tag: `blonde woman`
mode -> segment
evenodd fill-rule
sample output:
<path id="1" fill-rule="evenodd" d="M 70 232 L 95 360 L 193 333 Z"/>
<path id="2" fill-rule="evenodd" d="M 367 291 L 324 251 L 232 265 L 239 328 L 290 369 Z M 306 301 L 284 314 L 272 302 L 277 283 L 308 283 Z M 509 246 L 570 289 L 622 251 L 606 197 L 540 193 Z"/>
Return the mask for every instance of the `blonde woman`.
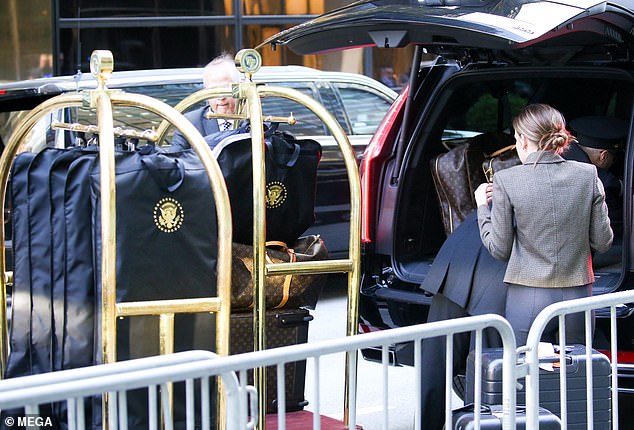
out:
<path id="1" fill-rule="evenodd" d="M 545 104 L 533 104 L 525 107 L 513 120 L 517 152 L 523 164 L 495 173 L 492 186 L 482 183 L 475 192 L 481 241 L 494 258 L 508 261 L 504 281 L 507 285 L 506 317 L 513 327 L 518 345 L 524 345 L 533 320 L 542 309 L 555 302 L 589 296 L 594 279 L 591 252 L 607 252 L 613 240 L 603 186 L 597 175 L 597 170 L 594 165 L 564 159 L 561 154 L 573 138 L 566 129 L 565 119 L 559 111 Z M 584 343 L 583 314 L 575 314 L 566 318 L 566 342 L 571 343 Z M 543 340 L 556 342 L 557 321 L 545 330 Z"/>

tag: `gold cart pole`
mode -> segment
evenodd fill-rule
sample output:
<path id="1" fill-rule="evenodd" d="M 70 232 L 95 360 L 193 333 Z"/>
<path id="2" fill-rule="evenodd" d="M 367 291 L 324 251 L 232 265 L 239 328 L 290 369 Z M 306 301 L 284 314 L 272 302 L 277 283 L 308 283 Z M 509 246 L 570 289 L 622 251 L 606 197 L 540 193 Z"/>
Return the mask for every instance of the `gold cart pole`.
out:
<path id="1" fill-rule="evenodd" d="M 334 260 L 318 262 L 286 263 L 270 264 L 266 265 L 267 275 L 277 275 L 293 273 L 348 272 L 348 299 L 347 322 L 347 335 L 351 336 L 357 333 L 358 323 L 359 287 L 360 283 L 361 215 L 360 207 L 361 195 L 360 178 L 354 150 L 340 125 L 325 107 L 313 99 L 298 91 L 290 88 L 266 86 L 258 87 L 258 91 L 261 97 L 271 96 L 288 98 L 302 104 L 315 113 L 326 125 L 331 132 L 338 144 L 342 153 L 348 176 L 350 192 L 350 230 L 348 259 Z M 355 374 L 355 381 L 357 369 L 356 365 L 352 369 L 350 363 L 356 364 L 356 360 L 350 360 L 350 354 L 346 352 L 346 367 L 344 389 L 344 423 L 347 427 L 349 420 L 349 410 L 351 398 L 356 399 L 356 386 L 350 387 L 351 372 Z"/>
<path id="2" fill-rule="evenodd" d="M 253 280 L 254 296 L 253 327 L 255 351 L 267 349 L 266 340 L 265 320 L 266 314 L 265 267 L 266 216 L 265 211 L 266 206 L 265 197 L 265 170 L 264 135 L 263 118 L 261 104 L 256 85 L 251 79 L 251 74 L 256 72 L 261 67 L 261 56 L 254 50 L 241 50 L 236 56 L 236 66 L 240 72 L 245 73 L 246 81 L 237 85 L 237 92 L 240 99 L 246 100 L 247 113 L 250 118 L 252 149 L 253 189 L 253 229 L 254 269 Z M 254 378 L 255 386 L 259 393 L 258 406 L 260 429 L 266 429 L 266 367 L 254 368 Z"/>
<path id="3" fill-rule="evenodd" d="M 241 72 L 245 73 L 247 81 L 231 88 L 211 88 L 199 90 L 184 99 L 174 107 L 177 111 L 182 112 L 199 103 L 211 98 L 232 96 L 242 101 L 246 100 L 246 114 L 228 115 L 217 115 L 229 120 L 242 119 L 249 119 L 252 127 L 253 172 L 254 188 L 253 194 L 254 208 L 254 344 L 255 350 L 266 349 L 264 287 L 265 276 L 294 274 L 328 273 L 343 272 L 348 273 L 348 288 L 347 335 L 357 334 L 360 273 L 361 190 L 358 167 L 355 153 L 344 131 L 334 117 L 320 103 L 298 91 L 290 88 L 265 85 L 254 85 L 249 78 L 260 67 L 261 59 L 256 51 L 246 49 L 239 52 L 236 56 L 236 65 Z M 300 103 L 315 113 L 327 126 L 336 140 L 342 153 L 348 176 L 351 202 L 349 249 L 348 258 L 322 261 L 266 264 L 264 260 L 265 236 L 265 186 L 262 120 L 294 123 L 294 117 L 269 119 L 261 110 L 260 97 L 283 97 Z M 344 416 L 344 423 L 348 425 L 349 407 L 356 397 L 356 384 L 350 384 L 351 375 L 356 376 L 356 362 L 347 353 L 346 360 Z M 259 394 L 259 429 L 265 429 L 265 414 L 266 384 L 265 369 L 256 369 L 254 381 Z M 157 128 L 158 140 L 163 139 L 170 125 L 165 121 Z M 253 93 L 255 88 L 257 97 Z"/>
<path id="4" fill-rule="evenodd" d="M 112 54 L 108 51 L 95 51 L 91 58 L 91 71 L 98 81 L 97 89 L 89 93 L 91 107 L 96 107 L 97 115 L 97 125 L 99 136 L 99 157 L 100 171 L 101 227 L 102 259 L 101 257 L 102 305 L 101 325 L 102 329 L 102 359 L 104 363 L 111 363 L 116 361 L 116 327 L 110 327 L 109 322 L 114 319 L 116 323 L 116 205 L 113 116 L 111 101 L 105 87 L 106 82 L 112 72 L 113 66 Z M 115 401 L 107 392 L 103 397 L 102 419 L 104 428 L 117 428 L 114 420 L 116 416 Z"/>

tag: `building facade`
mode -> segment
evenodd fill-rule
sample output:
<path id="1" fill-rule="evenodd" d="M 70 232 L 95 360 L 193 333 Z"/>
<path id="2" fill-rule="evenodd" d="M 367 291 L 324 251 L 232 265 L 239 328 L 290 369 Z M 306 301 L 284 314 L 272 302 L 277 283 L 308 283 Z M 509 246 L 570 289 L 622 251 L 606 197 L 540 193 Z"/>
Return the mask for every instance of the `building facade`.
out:
<path id="1" fill-rule="evenodd" d="M 65 75 L 88 71 L 90 53 L 96 49 L 107 49 L 113 52 L 116 70 L 146 69 L 202 66 L 218 54 L 255 46 L 268 37 L 284 29 L 351 2 L 344 0 L 182 0 L 176 2 L 164 0 L 4 0 L 0 6 L 0 37 L 4 41 L 0 47 L 0 81 L 23 79 L 49 75 Z M 283 47 L 274 51 L 267 47 L 261 50 L 264 65 L 280 65 L 299 64 L 326 70 L 346 71 L 365 74 L 379 79 L 382 72 L 393 75 L 396 82 L 408 72 L 410 54 L 401 50 L 369 48 L 309 56 L 298 56 Z"/>

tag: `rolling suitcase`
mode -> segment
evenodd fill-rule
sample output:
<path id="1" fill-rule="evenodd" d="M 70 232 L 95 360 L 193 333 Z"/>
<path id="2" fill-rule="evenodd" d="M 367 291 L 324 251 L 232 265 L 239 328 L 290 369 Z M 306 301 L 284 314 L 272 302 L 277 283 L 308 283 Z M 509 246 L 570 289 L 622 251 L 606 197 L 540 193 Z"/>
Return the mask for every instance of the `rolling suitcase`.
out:
<path id="1" fill-rule="evenodd" d="M 482 405 L 480 417 L 480 430 L 502 430 L 502 424 L 503 410 L 501 405 Z M 474 411 L 474 404 L 468 404 L 461 408 L 454 410 L 452 419 L 454 430 L 475 430 Z M 540 407 L 539 412 L 539 426 L 540 430 L 559 430 L 561 427 L 561 423 L 558 417 L 546 409 Z M 516 430 L 526 430 L 526 412 L 524 407 L 517 407 L 516 411 Z"/>
<path id="2" fill-rule="evenodd" d="M 584 345 L 571 345 L 566 347 L 566 364 L 568 429 L 586 430 L 586 358 Z M 609 430 L 611 426 L 611 370 L 610 363 L 606 356 L 593 349 L 592 362 L 593 388 L 594 428 Z M 500 404 L 502 400 L 502 349 L 498 348 L 484 349 L 482 360 L 482 402 L 489 404 Z M 547 409 L 560 417 L 561 412 L 560 401 L 560 370 L 557 366 L 553 366 L 553 371 L 544 370 L 540 368 L 539 381 L 539 388 L 540 406 Z M 473 402 L 474 372 L 474 355 L 472 351 L 468 356 L 467 365 L 465 402 Z M 525 404 L 525 378 L 518 379 L 517 405 Z M 557 363 L 560 357 L 556 357 Z"/>
<path id="3" fill-rule="evenodd" d="M 267 349 L 307 342 L 309 323 L 313 318 L 307 309 L 294 309 L 272 310 L 266 311 L 265 324 Z M 285 364 L 285 382 L 286 408 L 287 412 L 302 410 L 308 404 L 304 397 L 306 360 Z M 230 354 L 236 354 L 254 351 L 253 330 L 253 313 L 250 311 L 241 313 L 232 313 L 230 319 Z M 277 371 L 275 367 L 268 367 L 266 373 L 267 406 L 266 413 L 277 413 Z M 248 371 L 249 384 L 253 384 L 252 371 Z"/>

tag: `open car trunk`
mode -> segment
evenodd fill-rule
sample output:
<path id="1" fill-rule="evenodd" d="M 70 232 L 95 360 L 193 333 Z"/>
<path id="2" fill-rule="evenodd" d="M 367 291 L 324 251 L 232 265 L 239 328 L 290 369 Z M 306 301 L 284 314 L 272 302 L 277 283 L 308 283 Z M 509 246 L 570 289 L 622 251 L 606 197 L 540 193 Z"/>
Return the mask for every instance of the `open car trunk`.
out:
<path id="1" fill-rule="evenodd" d="M 621 118 L 629 123 L 632 111 L 634 84 L 630 74 L 623 71 L 578 67 L 574 68 L 498 67 L 488 65 L 455 74 L 444 83 L 432 100 L 425 102 L 431 108 L 420 114 L 412 127 L 415 131 L 408 142 L 402 169 L 397 175 L 401 181 L 398 194 L 393 202 L 382 201 L 383 206 L 395 208 L 393 226 L 392 261 L 394 270 L 400 279 L 415 284 L 421 284 L 433 259 L 446 238 L 475 207 L 473 192 L 479 184 L 486 181 L 485 169 L 490 166 L 491 154 L 514 143 L 511 120 L 524 105 L 532 103 L 545 103 L 557 107 L 569 122 L 582 116 L 599 115 Z M 613 290 L 618 286 L 624 265 L 623 260 L 629 253 L 621 245 L 629 242 L 629 229 L 614 220 L 615 243 L 609 255 L 595 255 L 594 262 L 596 280 L 594 288 L 597 294 Z M 630 173 L 624 160 L 630 157 L 631 147 L 618 153 L 612 170 L 623 182 Z M 469 154 L 461 165 L 455 158 L 447 162 L 448 153 L 469 144 Z M 443 172 L 438 163 L 452 163 L 452 170 Z M 377 243 L 377 249 L 389 247 L 386 243 Z M 630 199 L 627 195 L 624 207 L 628 207 Z M 444 182 L 437 180 L 444 175 Z M 379 218 L 378 224 L 385 222 Z"/>

